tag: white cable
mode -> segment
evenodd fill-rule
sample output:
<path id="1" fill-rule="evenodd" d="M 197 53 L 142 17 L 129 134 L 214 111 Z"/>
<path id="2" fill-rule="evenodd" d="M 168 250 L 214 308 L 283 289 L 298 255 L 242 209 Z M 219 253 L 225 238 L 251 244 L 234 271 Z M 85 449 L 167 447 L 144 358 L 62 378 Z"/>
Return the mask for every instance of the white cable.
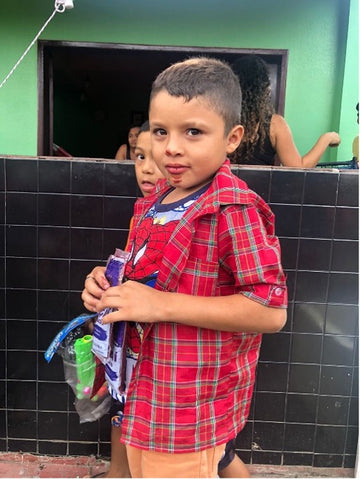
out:
<path id="1" fill-rule="evenodd" d="M 0 86 L 1 89 L 6 82 L 11 76 L 22 61 L 31 48 L 37 40 L 41 34 L 57 12 L 62 13 L 66 10 L 65 9 L 73 8 L 73 4 L 72 0 L 55 0 L 54 10 L 50 16 L 39 31 L 38 33 L 19 59 L 11 70 L 1 83 Z"/>

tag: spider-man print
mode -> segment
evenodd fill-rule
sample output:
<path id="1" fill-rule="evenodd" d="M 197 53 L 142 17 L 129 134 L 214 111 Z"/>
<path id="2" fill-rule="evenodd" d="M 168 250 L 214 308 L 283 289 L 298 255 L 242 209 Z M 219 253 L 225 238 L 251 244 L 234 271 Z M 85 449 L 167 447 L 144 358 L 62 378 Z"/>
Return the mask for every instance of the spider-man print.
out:
<path id="1" fill-rule="evenodd" d="M 126 268 L 125 275 L 127 278 L 147 283 L 149 277 L 157 274 L 158 270 L 157 266 L 160 265 L 163 254 L 163 250 L 170 238 L 178 222 L 183 216 L 186 211 L 192 204 L 208 187 L 207 185 L 198 192 L 178 202 L 171 204 L 163 204 L 157 203 L 151 207 L 138 227 L 136 236 L 131 251 L 131 256 Z"/>
<path id="2" fill-rule="evenodd" d="M 176 203 L 170 204 L 160 204 L 160 202 L 152 206 L 138 226 L 131 250 L 131 254 L 125 270 L 125 277 L 130 280 L 134 280 L 148 285 L 154 287 L 163 255 L 163 251 L 179 221 L 183 216 L 186 211 L 192 204 L 208 187 L 208 184 L 198 192 Z M 128 330 L 127 345 L 127 357 L 134 360 L 138 357 L 143 336 L 145 324 L 130 322 Z"/>
<path id="3" fill-rule="evenodd" d="M 125 274 L 128 279 L 135 280 L 150 286 L 154 287 L 158 272 L 158 266 L 162 258 L 164 248 L 168 241 L 178 221 L 172 221 L 168 223 L 163 223 L 158 217 L 147 216 L 142 222 L 137 232 L 131 253 L 131 256 L 127 264 Z M 144 331 L 144 325 L 132 321 L 129 325 L 127 342 L 128 348 L 126 357 L 136 359 L 139 353 Z"/>
<path id="4" fill-rule="evenodd" d="M 146 217 L 143 221 L 138 229 L 131 253 L 131 256 L 127 264 L 125 275 L 128 279 L 136 280 L 146 284 L 152 277 L 158 273 L 158 266 L 162 259 L 164 248 L 168 241 L 175 227 L 177 222 L 173 221 L 163 224 L 150 217 Z"/>

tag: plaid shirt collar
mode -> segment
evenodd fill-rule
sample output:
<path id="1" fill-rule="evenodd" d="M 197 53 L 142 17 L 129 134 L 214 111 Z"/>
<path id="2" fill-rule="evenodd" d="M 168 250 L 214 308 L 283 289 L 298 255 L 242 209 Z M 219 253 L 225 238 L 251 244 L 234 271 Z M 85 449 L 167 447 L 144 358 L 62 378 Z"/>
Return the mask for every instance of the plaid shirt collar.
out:
<path id="1" fill-rule="evenodd" d="M 195 218 L 206 213 L 212 213 L 218 210 L 222 204 L 251 204 L 254 200 L 254 194 L 249 189 L 246 183 L 242 180 L 235 177 L 231 170 L 230 162 L 227 158 L 223 164 L 217 172 L 214 177 L 210 187 L 202 198 L 197 202 L 198 208 L 198 215 L 190 208 L 186 218 L 195 214 Z M 154 204 L 159 197 L 167 192 L 171 187 L 169 183 L 166 179 L 162 179 L 157 182 L 155 190 L 153 194 L 147 197 L 138 199 L 136 203 L 136 214 L 140 214 L 148 210 L 150 206 Z"/>
<path id="2" fill-rule="evenodd" d="M 161 283 L 166 291 L 175 291 L 181 274 L 186 263 L 193 236 L 194 225 L 198 218 L 208 214 L 217 214 L 220 210 L 222 205 L 241 204 L 252 204 L 257 205 L 268 225 L 272 225 L 274 216 L 268 205 L 254 192 L 248 188 L 247 184 L 232 173 L 229 160 L 227 159 L 217 172 L 208 190 L 195 202 L 191 206 L 181 220 L 173 233 L 172 237 L 180 235 L 182 238 L 182 250 L 180 254 L 177 271 L 172 271 L 172 273 L 165 274 L 161 269 L 156 286 L 157 289 Z M 137 225 L 139 221 L 142 217 L 157 200 L 162 195 L 166 193 L 170 186 L 166 179 L 162 179 L 157 184 L 155 193 L 148 197 L 140 199 L 136 202 L 134 212 L 134 225 Z"/>

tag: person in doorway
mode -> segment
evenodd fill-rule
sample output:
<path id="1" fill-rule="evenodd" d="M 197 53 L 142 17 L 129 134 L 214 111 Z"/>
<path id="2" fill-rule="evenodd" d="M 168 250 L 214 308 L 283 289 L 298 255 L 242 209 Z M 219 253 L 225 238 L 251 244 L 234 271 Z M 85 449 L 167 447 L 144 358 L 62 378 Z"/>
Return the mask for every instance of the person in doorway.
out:
<path id="1" fill-rule="evenodd" d="M 132 125 L 129 129 L 128 134 L 128 144 L 122 144 L 117 151 L 115 157 L 116 160 L 136 160 L 135 151 L 136 144 L 138 135 L 139 134 L 140 126 L 136 125 Z"/>
<path id="2" fill-rule="evenodd" d="M 85 307 L 93 312 L 108 308 L 117 309 L 103 318 L 103 322 L 130 321 L 135 336 L 140 325 L 144 330 L 139 355 L 129 387 L 122 426 L 122 440 L 126 445 L 131 477 L 183 477 L 214 478 L 227 441 L 233 438 L 245 425 L 249 411 L 262 332 L 280 331 L 286 321 L 287 289 L 281 264 L 279 243 L 274 234 L 274 216 L 267 204 L 241 180 L 232 173 L 227 156 L 235 150 L 242 139 L 243 127 L 238 123 L 241 107 L 241 93 L 238 79 L 226 62 L 208 58 L 193 58 L 173 65 L 158 75 L 152 86 L 149 111 L 153 158 L 166 179 L 158 181 L 155 193 L 136 202 L 134 214 L 134 225 L 130 233 L 130 258 L 125 269 L 125 281 L 121 286 L 107 288 L 99 299 L 86 293 L 92 278 L 88 278 L 82 296 Z M 144 284 L 152 279 L 155 283 L 154 288 Z"/>
<path id="3" fill-rule="evenodd" d="M 321 135 L 309 152 L 301 156 L 294 142 L 291 130 L 284 118 L 275 113 L 271 100 L 271 93 L 270 80 L 266 64 L 261 57 L 254 55 L 246 55 L 233 62 L 232 67 L 239 79 L 242 92 L 242 104 L 241 123 L 245 129 L 245 133 L 240 145 L 231 159 L 233 163 L 251 165 L 274 165 L 279 162 L 284 166 L 289 167 L 312 168 L 316 166 L 328 147 L 334 147 L 340 145 L 341 139 L 337 132 L 327 132 Z"/>

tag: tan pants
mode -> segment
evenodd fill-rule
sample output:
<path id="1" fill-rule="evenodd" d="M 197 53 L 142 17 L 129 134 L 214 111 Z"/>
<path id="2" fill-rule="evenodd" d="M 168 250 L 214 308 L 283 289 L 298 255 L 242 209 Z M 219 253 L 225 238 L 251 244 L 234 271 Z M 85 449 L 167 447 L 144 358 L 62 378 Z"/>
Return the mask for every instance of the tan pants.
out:
<path id="1" fill-rule="evenodd" d="M 139 449 L 128 445 L 126 446 L 129 465 L 132 478 L 216 478 L 218 464 L 224 452 L 225 444 L 198 452 L 177 454 L 156 452 Z"/>

